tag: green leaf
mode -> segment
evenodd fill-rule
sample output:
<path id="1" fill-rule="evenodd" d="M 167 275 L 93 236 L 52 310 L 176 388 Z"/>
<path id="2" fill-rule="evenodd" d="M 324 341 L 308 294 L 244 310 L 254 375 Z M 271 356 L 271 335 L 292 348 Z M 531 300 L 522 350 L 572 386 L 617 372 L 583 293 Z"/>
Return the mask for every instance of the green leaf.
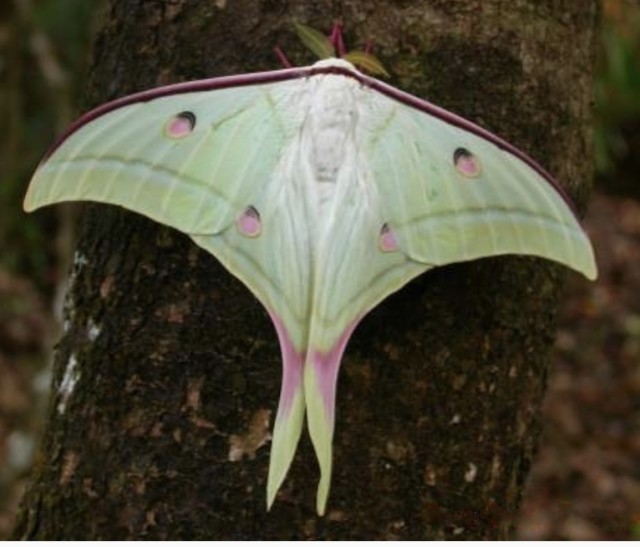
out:
<path id="1" fill-rule="evenodd" d="M 343 58 L 348 61 L 367 72 L 374 75 L 390 76 L 382 64 L 374 55 L 364 52 L 365 51 L 354 50 L 344 55 Z"/>
<path id="2" fill-rule="evenodd" d="M 310 27 L 300 23 L 295 22 L 294 27 L 298 36 L 305 46 L 309 49 L 321 59 L 329 58 L 335 56 L 335 52 L 334 47 L 329 38 L 324 35 L 320 32 Z"/>

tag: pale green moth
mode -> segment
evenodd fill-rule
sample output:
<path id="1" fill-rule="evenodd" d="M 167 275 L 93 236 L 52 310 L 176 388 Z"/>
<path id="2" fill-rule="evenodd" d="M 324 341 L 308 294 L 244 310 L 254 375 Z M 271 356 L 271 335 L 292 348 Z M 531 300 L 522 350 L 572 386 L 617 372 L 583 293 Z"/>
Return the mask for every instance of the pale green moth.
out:
<path id="1" fill-rule="evenodd" d="M 540 166 L 517 149 L 478 126 L 360 72 L 349 60 L 331 57 L 306 67 L 199 81 L 163 87 L 116 100 L 85 114 L 68 130 L 37 169 L 25 198 L 25 210 L 68 200 L 90 200 L 123 206 L 188 234 L 200 246 L 211 253 L 256 295 L 271 316 L 279 338 L 283 361 L 282 389 L 274 428 L 266 501 L 270 507 L 290 465 L 306 418 L 321 473 L 317 496 L 317 512 L 324 514 L 330 485 L 336 383 L 341 356 L 356 325 L 376 304 L 420 274 L 440 265 L 504 254 L 532 255 L 556 261 L 595 279 L 596 269 L 592 248 L 562 190 Z M 351 60 L 374 71 L 376 62 L 360 53 Z M 326 54 L 327 45 L 312 34 L 315 50 Z M 341 38 L 334 31 L 331 42 L 341 56 Z"/>

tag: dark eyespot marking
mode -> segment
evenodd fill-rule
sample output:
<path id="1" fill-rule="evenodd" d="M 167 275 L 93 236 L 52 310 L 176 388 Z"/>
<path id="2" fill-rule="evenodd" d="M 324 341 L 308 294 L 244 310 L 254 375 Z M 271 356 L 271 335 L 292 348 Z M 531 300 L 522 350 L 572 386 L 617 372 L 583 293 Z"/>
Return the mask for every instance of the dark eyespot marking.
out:
<path id="1" fill-rule="evenodd" d="M 378 242 L 379 249 L 383 252 L 391 252 L 396 251 L 398 247 L 397 240 L 395 233 L 389 226 L 385 221 L 380 230 Z"/>
<path id="2" fill-rule="evenodd" d="M 236 221 L 236 226 L 241 233 L 247 237 L 257 237 L 261 232 L 261 221 L 259 212 L 254 206 L 250 205 L 245 208 L 245 209 L 238 217 Z"/>
<path id="3" fill-rule="evenodd" d="M 196 117 L 194 113 L 189 111 L 183 111 L 171 118 L 167 123 L 165 130 L 166 135 L 173 138 L 182 138 L 190 134 L 194 130 L 196 123 Z"/>
<path id="4" fill-rule="evenodd" d="M 460 174 L 468 178 L 475 178 L 479 176 L 481 172 L 481 165 L 479 160 L 475 155 L 465 148 L 458 148 L 454 151 L 453 158 L 453 162 L 456 169 Z"/>

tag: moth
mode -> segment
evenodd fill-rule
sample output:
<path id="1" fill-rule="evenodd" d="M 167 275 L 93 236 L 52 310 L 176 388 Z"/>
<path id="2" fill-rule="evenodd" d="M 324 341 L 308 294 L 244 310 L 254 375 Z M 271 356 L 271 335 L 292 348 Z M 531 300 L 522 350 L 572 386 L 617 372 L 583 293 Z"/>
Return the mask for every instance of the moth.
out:
<path id="1" fill-rule="evenodd" d="M 318 514 L 324 514 L 330 486 L 337 378 L 343 352 L 358 322 L 379 302 L 425 271 L 442 265 L 505 254 L 532 255 L 559 262 L 593 279 L 597 276 L 593 250 L 565 192 L 541 166 L 512 145 L 467 120 L 361 72 L 346 58 L 329 57 L 309 66 L 210 79 L 162 87 L 121 98 L 90 111 L 75 122 L 50 151 L 33 176 L 23 205 L 27 211 L 68 200 L 89 200 L 122 206 L 188 234 L 195 243 L 209 252 L 250 289 L 268 311 L 279 337 L 283 367 L 281 393 L 273 431 L 267 494 L 269 508 L 292 462 L 305 418 L 321 470 L 316 503 Z"/>

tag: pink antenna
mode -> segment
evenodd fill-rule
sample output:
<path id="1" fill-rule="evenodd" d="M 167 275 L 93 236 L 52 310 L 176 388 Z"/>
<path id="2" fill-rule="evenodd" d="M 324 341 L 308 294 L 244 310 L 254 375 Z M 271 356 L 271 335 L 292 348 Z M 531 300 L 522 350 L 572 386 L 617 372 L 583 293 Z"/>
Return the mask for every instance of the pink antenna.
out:
<path id="1" fill-rule="evenodd" d="M 335 22 L 331 31 L 330 40 L 334 47 L 337 57 L 342 57 L 346 52 L 346 50 L 343 38 L 342 25 L 340 22 Z"/>
<path id="2" fill-rule="evenodd" d="M 292 68 L 293 66 L 282 49 L 278 46 L 274 46 L 273 50 L 280 63 L 282 64 L 284 68 Z"/>

